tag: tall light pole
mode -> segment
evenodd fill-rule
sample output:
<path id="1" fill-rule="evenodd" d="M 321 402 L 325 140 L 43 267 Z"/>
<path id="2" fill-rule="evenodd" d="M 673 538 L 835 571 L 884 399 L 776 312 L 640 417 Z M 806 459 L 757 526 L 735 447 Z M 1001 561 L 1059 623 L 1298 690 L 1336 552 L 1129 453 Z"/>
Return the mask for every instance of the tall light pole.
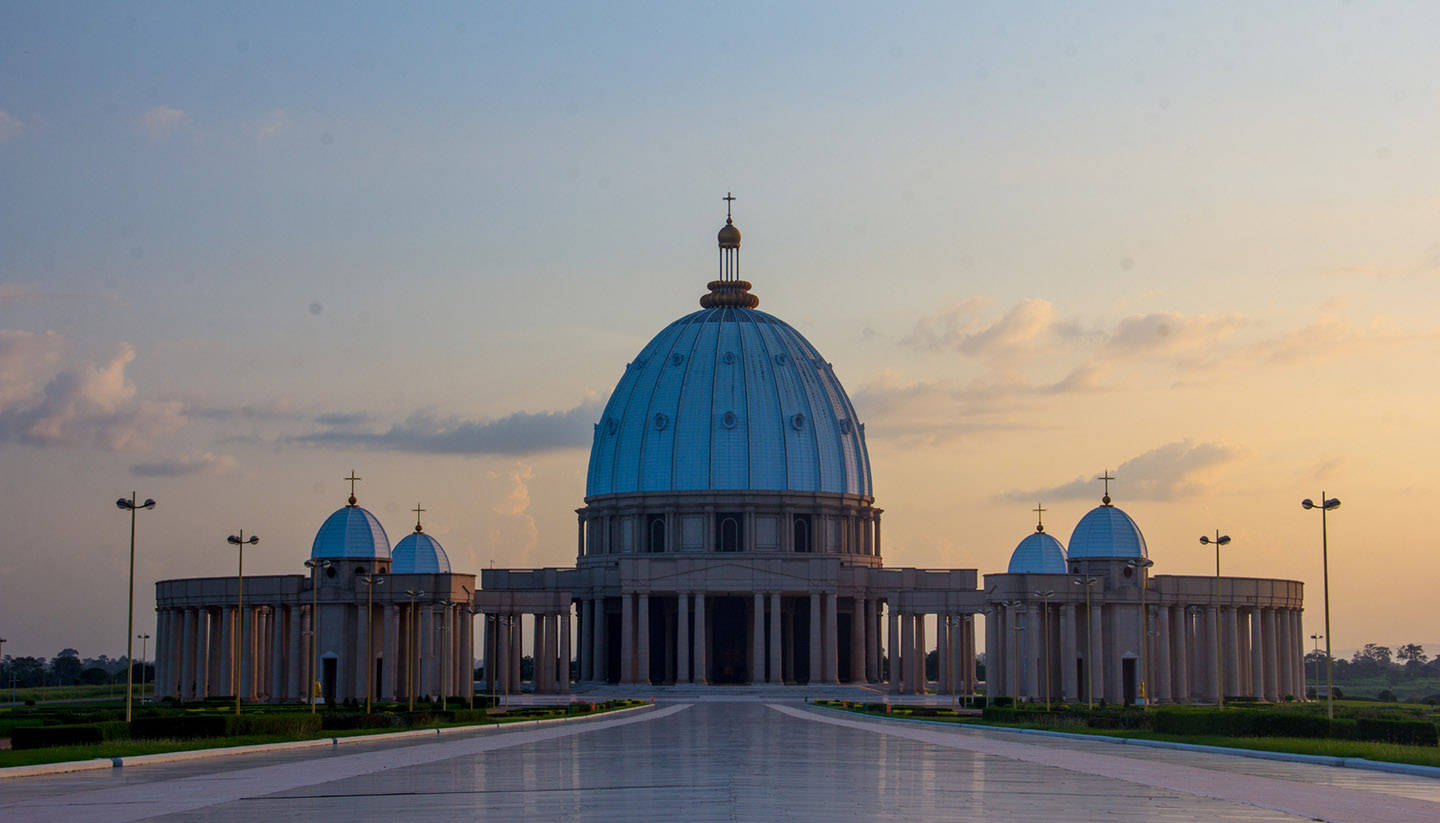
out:
<path id="1" fill-rule="evenodd" d="M 1319 633 L 1310 635 L 1310 639 L 1313 641 L 1315 653 L 1318 659 L 1318 640 L 1324 637 Z M 1317 683 L 1317 689 L 1318 691 L 1319 668 L 1319 660 L 1317 659 L 1315 680 Z"/>
<path id="2" fill-rule="evenodd" d="M 419 638 L 418 617 L 416 607 L 416 599 L 425 596 L 425 591 L 418 589 L 407 589 L 403 593 L 410 598 L 410 625 L 407 635 L 415 640 L 410 645 L 410 652 L 407 656 L 407 693 L 409 704 L 408 710 L 413 712 L 416 674 L 415 670 L 420 664 Z"/>
<path id="3" fill-rule="evenodd" d="M 311 623 L 309 636 L 311 667 L 309 674 L 311 682 L 307 684 L 311 714 L 316 712 L 316 683 L 320 680 L 318 668 L 318 570 L 322 568 L 329 569 L 333 563 L 328 559 L 318 558 L 312 558 L 305 561 L 305 565 L 311 569 L 312 579 L 312 600 Z"/>
<path id="4" fill-rule="evenodd" d="M 152 636 L 147 633 L 142 633 L 139 637 L 142 641 L 141 674 L 142 674 L 141 691 L 142 697 L 145 692 L 145 687 L 147 682 L 146 663 L 148 651 L 148 640 Z M 0 643 L 4 643 L 1 639 Z"/>
<path id="5" fill-rule="evenodd" d="M 1154 562 L 1146 557 L 1139 560 L 1130 560 L 1125 564 L 1132 569 L 1138 568 L 1141 576 L 1140 583 L 1141 594 L 1140 603 L 1140 657 L 1139 692 L 1141 704 L 1147 711 L 1150 703 L 1148 691 L 1148 655 L 1149 639 L 1152 635 L 1149 628 L 1147 596 L 1148 582 L 1148 570 Z"/>
<path id="6" fill-rule="evenodd" d="M 240 669 L 239 653 L 243 647 L 243 637 L 245 620 L 243 609 L 243 552 L 246 545 L 256 545 L 259 541 L 259 537 L 252 534 L 247 540 L 242 529 L 238 535 L 229 535 L 226 542 L 238 548 L 236 630 L 232 636 L 232 684 L 235 690 L 235 711 L 238 716 L 241 712 L 242 695 L 241 690 L 242 679 Z"/>
<path id="7" fill-rule="evenodd" d="M 447 710 L 448 704 L 447 660 L 451 657 L 451 650 L 450 645 L 453 640 L 453 636 L 450 632 L 449 619 L 451 615 L 451 608 L 456 604 L 447 598 L 439 602 L 444 616 L 441 621 L 439 631 L 442 637 L 440 656 L 441 662 L 440 688 L 442 700 L 442 712 Z"/>
<path id="8" fill-rule="evenodd" d="M 366 715 L 370 714 L 374 689 L 372 679 L 375 666 L 373 644 L 373 589 L 376 584 L 383 583 L 386 578 L 382 575 L 373 573 L 361 576 L 361 580 L 367 585 L 367 618 L 366 629 L 367 649 L 366 672 Z"/>
<path id="9" fill-rule="evenodd" d="M 142 503 L 138 503 L 136 494 L 133 490 L 130 498 L 121 498 L 116 501 L 117 508 L 131 513 L 128 591 L 126 660 L 127 664 L 127 683 L 125 709 L 125 719 L 128 723 L 132 718 L 133 688 L 133 638 L 135 539 L 135 524 L 137 510 L 154 510 L 157 501 L 148 498 Z"/>
<path id="10" fill-rule="evenodd" d="M 1322 558 L 1324 589 L 1324 637 L 1326 641 L 1327 717 L 1333 720 L 1333 661 L 1331 653 L 1331 637 L 1328 574 L 1328 533 L 1326 521 L 1326 512 L 1340 508 L 1342 502 L 1335 498 L 1327 498 L 1322 490 L 1320 505 L 1307 498 L 1300 503 L 1305 510 L 1320 508 L 1322 516 Z"/>
<path id="11" fill-rule="evenodd" d="M 1085 655 L 1087 666 L 1087 683 L 1086 688 L 1088 709 L 1094 711 L 1094 626 L 1093 615 L 1091 611 L 1091 588 L 1099 582 L 1099 578 L 1088 575 L 1072 577 L 1072 583 L 1077 586 L 1083 586 L 1085 590 L 1086 602 L 1087 644 Z"/>
<path id="12" fill-rule="evenodd" d="M 1051 662 L 1048 644 L 1049 633 L 1048 628 L 1049 600 L 1054 594 L 1054 590 L 1047 590 L 1043 592 L 1037 591 L 1032 592 L 1033 596 L 1043 601 L 1042 621 L 1042 656 L 1045 678 L 1045 699 L 1047 712 L 1051 706 Z"/>
<path id="13" fill-rule="evenodd" d="M 1221 578 L 1220 565 L 1220 548 L 1230 543 L 1232 538 L 1221 534 L 1217 528 L 1214 540 L 1208 536 L 1201 536 L 1199 540 L 1202 545 L 1215 545 L 1216 565 L 1214 596 L 1215 622 L 1213 627 L 1214 635 L 1214 656 L 1215 672 L 1214 685 L 1216 690 L 1217 708 L 1224 708 L 1223 694 L 1224 686 L 1221 647 L 1223 632 L 1221 628 L 1220 595 Z"/>
<path id="14" fill-rule="evenodd" d="M 473 605 L 466 606 L 467 620 L 470 620 L 470 628 L 472 640 L 471 647 L 468 651 L 468 655 L 473 664 L 473 617 L 478 614 L 482 614 L 482 610 L 478 607 Z M 468 678 L 469 685 L 467 693 L 468 699 L 468 708 L 473 710 L 474 706 L 474 693 L 475 689 L 473 665 L 472 666 Z M 489 662 L 487 658 L 485 666 L 489 667 Z M 482 629 L 482 642 L 483 640 L 483 627 Z"/>

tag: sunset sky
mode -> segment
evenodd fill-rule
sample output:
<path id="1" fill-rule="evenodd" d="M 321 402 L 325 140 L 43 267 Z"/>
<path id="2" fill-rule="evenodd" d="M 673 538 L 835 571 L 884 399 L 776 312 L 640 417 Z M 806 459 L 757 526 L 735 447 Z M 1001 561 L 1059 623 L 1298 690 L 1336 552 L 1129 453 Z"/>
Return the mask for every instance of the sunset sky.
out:
<path id="1" fill-rule="evenodd" d="M 1043 500 L 1049 529 L 1063 540 L 1102 493 L 1096 474 L 1114 472 L 1113 497 L 1143 528 L 1157 573 L 1214 573 L 1201 533 L 1228 532 L 1224 573 L 1303 579 L 1306 636 L 1321 629 L 1320 516 L 1298 505 L 1324 490 L 1345 503 L 1329 520 L 1335 648 L 1371 642 L 1440 644 L 1434 468 L 1440 460 L 1440 49 L 1440 6 L 1432 3 L 1208 3 L 1137 14 L 1131 4 L 828 4 L 522 4 L 421 11 L 382 4 L 296 11 L 288 2 L 197 10 L 190 4 L 34 4 L 7 8 L 0 32 L 0 622 L 6 654 L 123 653 L 128 522 L 113 501 L 133 490 L 160 503 L 138 518 L 137 631 L 150 630 L 155 579 L 234 573 L 226 535 L 240 528 L 261 535 L 246 572 L 300 573 L 317 527 L 345 499 L 348 472 L 395 542 L 410 529 L 417 500 L 457 571 L 572 563 L 591 427 L 628 361 L 668 322 L 693 310 L 713 273 L 724 194 L 733 190 L 746 276 L 765 309 L 793 324 L 834 364 L 866 423 L 887 564 L 1000 571 Z"/>

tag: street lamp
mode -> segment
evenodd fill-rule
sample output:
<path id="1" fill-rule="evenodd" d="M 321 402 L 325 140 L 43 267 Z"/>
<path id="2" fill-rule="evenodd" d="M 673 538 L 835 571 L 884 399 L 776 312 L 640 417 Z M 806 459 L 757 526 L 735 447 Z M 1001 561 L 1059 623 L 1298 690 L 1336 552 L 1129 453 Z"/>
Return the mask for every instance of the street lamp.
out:
<path id="1" fill-rule="evenodd" d="M 446 678 L 447 674 L 446 662 L 451 656 L 450 644 L 454 638 L 450 632 L 449 619 L 452 607 L 456 604 L 448 598 L 439 602 L 444 616 L 440 622 L 439 631 L 443 639 L 440 645 L 441 668 L 440 687 L 442 702 L 442 712 L 447 710 L 449 685 Z"/>
<path id="2" fill-rule="evenodd" d="M 385 576 L 373 573 L 366 575 L 361 575 L 361 579 L 367 586 L 367 618 L 366 629 L 367 649 L 366 672 L 366 715 L 370 714 L 374 689 L 372 679 L 375 666 L 373 647 L 373 589 L 375 584 L 384 582 Z"/>
<path id="3" fill-rule="evenodd" d="M 416 600 L 426 594 L 422 589 L 407 589 L 403 593 L 410 598 L 410 626 L 407 635 L 414 638 L 414 642 L 410 644 L 412 653 L 407 655 L 407 692 L 409 704 L 409 711 L 413 712 L 416 674 L 415 669 L 420 665 L 421 657 L 419 647 L 420 642 L 416 606 Z"/>
<path id="4" fill-rule="evenodd" d="M 128 723 L 132 719 L 133 685 L 133 633 L 134 591 L 135 529 L 135 517 L 138 510 L 154 510 L 157 501 L 148 498 L 142 503 L 137 502 L 137 495 L 133 490 L 130 498 L 121 498 L 116 501 L 117 508 L 131 513 L 127 623 L 127 682 L 125 712 L 125 719 Z"/>
<path id="5" fill-rule="evenodd" d="M 1148 580 L 1148 570 L 1154 562 L 1146 557 L 1138 560 L 1133 559 L 1126 562 L 1126 566 L 1132 569 L 1138 568 L 1141 574 L 1140 585 L 1141 590 L 1140 611 L 1140 656 L 1139 693 L 1141 705 L 1147 710 L 1150 702 L 1148 692 L 1148 656 L 1149 638 L 1158 634 L 1152 635 L 1149 626 L 1147 598 Z"/>
<path id="6" fill-rule="evenodd" d="M 510 690 L 509 676 L 511 668 L 510 655 L 514 654 L 510 640 L 510 629 L 514 618 L 509 614 L 495 615 L 496 627 L 495 649 L 499 649 L 501 645 L 501 638 L 504 637 L 504 645 L 507 653 L 501 661 L 502 656 L 497 653 L 496 657 L 499 664 L 492 680 L 503 696 L 504 703 L 502 708 L 508 709 L 508 697 Z M 487 659 L 487 666 L 491 665 Z M 497 706 L 499 701 L 495 700 Z"/>
<path id="7" fill-rule="evenodd" d="M 1310 639 L 1314 642 L 1315 653 L 1318 659 L 1318 640 L 1325 636 L 1317 633 L 1310 635 Z M 1319 660 L 1317 659 L 1315 679 L 1317 683 L 1317 689 L 1318 691 L 1319 668 Z"/>
<path id="8" fill-rule="evenodd" d="M 241 712 L 241 686 L 242 680 L 240 671 L 239 654 L 243 646 L 243 637 L 245 620 L 243 609 L 243 552 L 245 545 L 256 545 L 259 541 L 259 537 L 252 534 L 247 540 L 242 529 L 238 535 L 229 535 L 226 542 L 238 548 L 237 586 L 237 608 L 236 619 L 237 627 L 232 638 L 232 684 L 235 690 L 235 710 L 238 716 Z"/>
<path id="9" fill-rule="evenodd" d="M 1328 533 L 1326 519 L 1326 512 L 1340 508 L 1341 502 L 1336 498 L 1326 498 L 1322 490 L 1320 505 L 1307 498 L 1300 503 L 1305 510 L 1320 508 L 1322 516 L 1322 558 L 1324 589 L 1324 638 L 1326 642 L 1327 708 L 1327 717 L 1333 720 L 1333 665 L 1331 653 L 1331 637 L 1328 576 Z"/>
<path id="10" fill-rule="evenodd" d="M 1094 622 L 1091 610 L 1091 590 L 1099 581 L 1098 577 L 1087 575 L 1072 577 L 1072 584 L 1085 587 L 1086 603 L 1087 645 L 1085 656 L 1087 667 L 1087 683 L 1086 688 L 1088 709 L 1093 711 L 1094 705 Z"/>
<path id="11" fill-rule="evenodd" d="M 142 648 L 141 671 L 142 676 L 141 691 L 143 697 L 147 680 L 146 664 L 148 649 L 148 640 L 152 636 L 147 633 L 142 633 L 139 637 L 142 641 Z M 4 643 L 1 639 L 0 643 Z"/>
<path id="12" fill-rule="evenodd" d="M 1214 545 L 1216 552 L 1216 568 L 1214 594 L 1215 612 L 1215 623 L 1213 627 L 1214 634 L 1215 670 L 1214 686 L 1216 691 L 1217 707 L 1223 709 L 1224 704 L 1223 697 L 1224 686 L 1221 649 L 1222 639 L 1220 608 L 1220 588 L 1221 584 L 1220 567 L 1220 548 L 1230 543 L 1232 539 L 1227 535 L 1221 535 L 1217 528 L 1214 540 L 1207 536 L 1201 536 L 1199 540 L 1202 545 Z"/>
<path id="13" fill-rule="evenodd" d="M 473 665 L 473 617 L 478 614 L 482 614 L 482 609 L 474 605 L 470 605 L 466 607 L 467 619 L 471 621 L 470 626 L 472 640 L 471 646 L 466 655 L 462 655 L 462 658 L 468 656 L 472 663 L 471 671 L 468 676 L 468 691 L 466 692 L 468 699 L 468 708 L 473 710 L 474 706 L 474 693 L 475 689 Z M 490 665 L 488 658 L 485 662 L 487 667 Z M 482 630 L 482 641 L 483 639 L 483 628 Z"/>
<path id="14" fill-rule="evenodd" d="M 1054 590 L 1047 590 L 1043 592 L 1033 590 L 1032 595 L 1043 601 L 1042 624 L 1042 655 L 1045 677 L 1045 699 L 1047 712 L 1051 706 L 1051 661 L 1048 646 L 1049 633 L 1048 628 L 1049 600 L 1054 594 Z"/>
<path id="15" fill-rule="evenodd" d="M 329 559 L 312 558 L 305 561 L 305 565 L 312 570 L 312 602 L 311 623 L 309 635 L 311 666 L 310 675 L 311 683 L 307 685 L 311 714 L 316 712 L 316 685 L 319 681 L 318 658 L 318 570 L 322 568 L 328 569 L 333 565 Z"/>

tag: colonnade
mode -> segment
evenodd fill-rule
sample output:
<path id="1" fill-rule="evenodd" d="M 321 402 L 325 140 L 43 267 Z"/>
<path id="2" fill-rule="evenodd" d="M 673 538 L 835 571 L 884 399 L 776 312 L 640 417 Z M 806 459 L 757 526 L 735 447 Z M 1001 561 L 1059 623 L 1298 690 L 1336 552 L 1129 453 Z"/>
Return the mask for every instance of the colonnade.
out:
<path id="1" fill-rule="evenodd" d="M 532 634 L 532 690 L 540 694 L 565 694 L 570 692 L 572 651 L 571 608 L 558 610 L 529 612 L 512 610 L 482 613 L 483 628 L 484 692 L 492 694 L 520 693 L 522 678 L 521 661 L 523 654 L 523 625 L 526 615 L 530 618 Z"/>
<path id="2" fill-rule="evenodd" d="M 1301 611 L 1293 608 L 1248 605 L 1180 604 L 1147 605 L 1142 629 L 1140 604 L 1134 603 L 1072 603 L 1031 602 L 993 603 L 987 610 L 987 696 L 1025 700 L 1085 701 L 1091 697 L 1111 703 L 1131 702 L 1141 697 L 1141 681 L 1150 701 L 1162 703 L 1215 702 L 1220 695 L 1280 702 L 1288 696 L 1304 699 L 1306 692 Z"/>
<path id="3" fill-rule="evenodd" d="M 958 613 L 935 614 L 937 631 L 934 647 L 937 654 L 937 670 L 936 691 L 941 694 L 973 695 L 978 685 L 976 665 L 974 614 Z M 889 691 L 894 694 L 924 694 L 929 684 L 926 663 L 930 647 L 926 637 L 926 612 L 892 609 L 889 614 Z"/>
<path id="4" fill-rule="evenodd" d="M 248 702 L 309 700 L 311 687 L 320 689 L 319 698 L 363 700 L 368 692 L 376 699 L 408 699 L 413 692 L 416 697 L 468 695 L 473 682 L 472 627 L 462 604 L 406 603 L 320 603 L 319 633 L 315 634 L 311 604 L 248 603 L 241 614 L 234 605 L 158 608 L 155 659 L 157 696 L 188 700 L 237 695 Z M 360 664 L 369 657 L 374 668 Z M 318 650 L 310 645 L 319 636 Z"/>

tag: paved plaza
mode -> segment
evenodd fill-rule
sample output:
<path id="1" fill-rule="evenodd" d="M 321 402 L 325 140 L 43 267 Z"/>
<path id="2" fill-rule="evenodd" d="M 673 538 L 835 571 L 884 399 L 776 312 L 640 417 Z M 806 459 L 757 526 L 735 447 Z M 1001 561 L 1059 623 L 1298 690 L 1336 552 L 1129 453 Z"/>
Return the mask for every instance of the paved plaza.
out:
<path id="1" fill-rule="evenodd" d="M 765 696 L 750 700 L 662 702 L 639 711 L 569 723 L 330 750 L 250 755 L 7 781 L 0 785 L 0 817 L 8 821 L 271 821 L 277 819 L 327 821 L 504 819 L 567 820 L 930 820 L 993 821 L 1125 820 L 1144 821 L 1278 821 L 1313 820 L 1400 823 L 1440 820 L 1440 780 L 1196 752 L 1131 748 L 1111 744 L 858 717 Z"/>

